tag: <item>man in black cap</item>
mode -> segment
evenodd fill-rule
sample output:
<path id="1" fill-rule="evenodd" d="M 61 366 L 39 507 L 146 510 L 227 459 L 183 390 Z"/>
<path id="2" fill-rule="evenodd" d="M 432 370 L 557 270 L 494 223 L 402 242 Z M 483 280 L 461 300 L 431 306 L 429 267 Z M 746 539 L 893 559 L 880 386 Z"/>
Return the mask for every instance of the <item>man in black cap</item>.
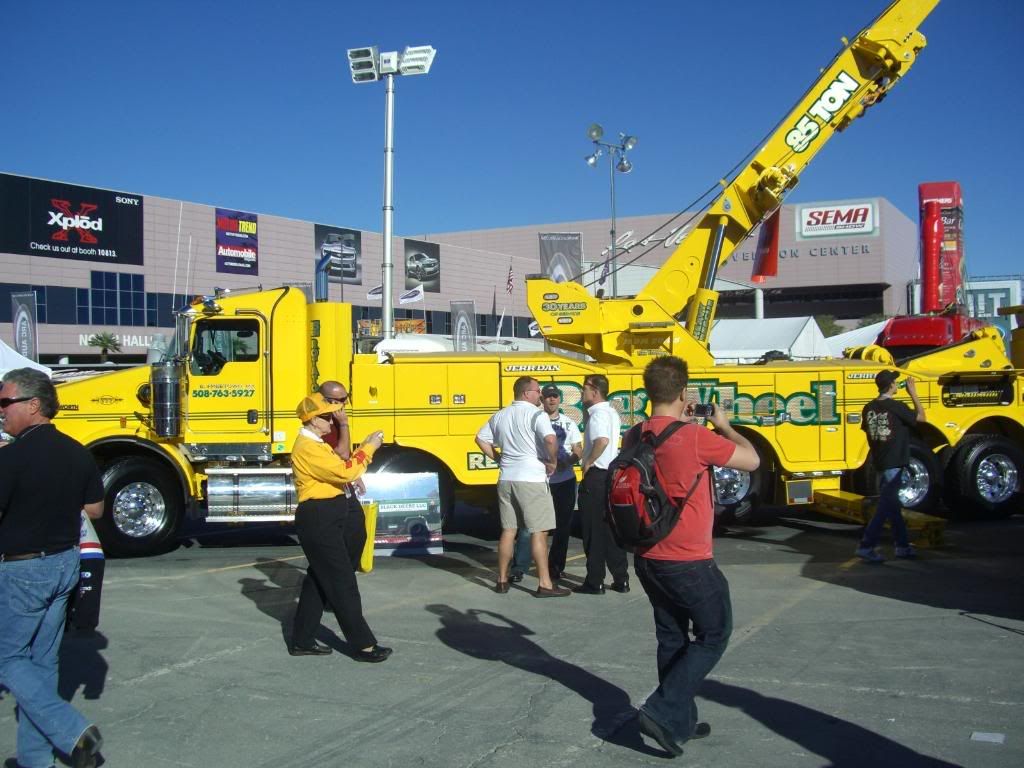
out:
<path id="1" fill-rule="evenodd" d="M 876 512 L 866 527 L 856 554 L 866 562 L 879 563 L 885 560 L 876 548 L 885 521 L 890 520 L 895 543 L 895 557 L 912 559 L 916 554 L 910 543 L 899 497 L 902 471 L 909 463 L 909 443 L 911 426 L 926 421 L 925 410 L 917 394 L 914 378 L 906 378 L 906 390 L 914 405 L 914 409 L 895 399 L 900 374 L 894 370 L 882 370 L 874 379 L 880 395 L 864 407 L 861 425 L 867 436 L 873 464 L 879 476 L 879 495 Z"/>

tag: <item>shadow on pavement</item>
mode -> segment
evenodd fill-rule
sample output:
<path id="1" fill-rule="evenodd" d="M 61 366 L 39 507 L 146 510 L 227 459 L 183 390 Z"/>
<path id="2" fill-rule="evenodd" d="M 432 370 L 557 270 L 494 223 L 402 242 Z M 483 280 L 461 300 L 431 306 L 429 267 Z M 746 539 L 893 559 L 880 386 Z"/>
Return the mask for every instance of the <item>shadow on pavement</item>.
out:
<path id="1" fill-rule="evenodd" d="M 898 766 L 902 768 L 957 768 L 956 764 L 923 755 L 896 742 L 853 723 L 783 699 L 763 695 L 753 690 L 708 679 L 703 682 L 698 695 L 702 698 L 742 711 L 782 737 L 825 759 L 832 768 L 862 768 L 866 766 Z"/>
<path id="2" fill-rule="evenodd" d="M 261 612 L 280 623 L 283 642 L 288 646 L 291 636 L 291 623 L 297 604 L 299 590 L 305 574 L 305 570 L 286 562 L 270 559 L 258 559 L 253 566 L 264 575 L 265 579 L 245 578 L 239 579 L 242 595 L 252 601 Z"/>
<path id="3" fill-rule="evenodd" d="M 800 573 L 803 577 L 854 589 L 868 594 L 960 612 L 971 619 L 977 614 L 1024 621 L 1024 582 L 1020 578 L 1019 564 L 1024 553 L 1024 517 L 1019 516 L 1003 521 L 960 523 L 946 529 L 946 546 L 937 550 L 919 549 L 917 560 L 888 560 L 881 564 L 853 563 L 846 567 L 836 567 L 853 560 L 861 527 L 828 521 L 808 513 L 805 519 L 796 516 L 775 519 L 758 527 L 731 528 L 726 538 L 741 542 L 755 542 L 769 545 L 776 552 L 798 553 L 806 557 Z M 892 550 L 889 530 L 883 534 L 881 549 L 889 558 Z"/>
<path id="4" fill-rule="evenodd" d="M 101 652 L 108 647 L 108 639 L 101 632 L 92 632 L 87 634 L 66 633 L 59 650 L 59 666 L 58 691 L 64 700 L 71 702 L 80 689 L 85 699 L 95 700 L 100 698 L 104 690 L 109 665 Z"/>
<path id="5" fill-rule="evenodd" d="M 559 683 L 591 703 L 593 710 L 592 733 L 602 740 L 646 754 L 659 756 L 665 754 L 644 744 L 638 729 L 636 714 L 626 691 L 578 666 L 554 657 L 527 637 L 534 634 L 529 628 L 499 613 L 481 609 L 468 609 L 464 612 L 445 604 L 429 604 L 425 609 L 438 616 L 441 624 L 436 633 L 439 640 L 450 648 L 477 659 L 501 662 Z"/>

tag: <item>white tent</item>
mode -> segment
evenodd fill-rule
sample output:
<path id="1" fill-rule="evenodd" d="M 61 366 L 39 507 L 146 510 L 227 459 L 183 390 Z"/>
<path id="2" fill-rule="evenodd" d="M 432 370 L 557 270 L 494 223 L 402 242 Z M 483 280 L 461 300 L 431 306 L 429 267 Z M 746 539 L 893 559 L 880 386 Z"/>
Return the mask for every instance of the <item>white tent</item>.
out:
<path id="1" fill-rule="evenodd" d="M 884 320 L 865 327 L 852 330 L 827 338 L 826 342 L 832 357 L 842 357 L 844 348 L 870 345 L 875 343 L 878 335 L 888 320 Z"/>
<path id="2" fill-rule="evenodd" d="M 52 370 L 45 366 L 30 360 L 13 349 L 0 339 L 0 376 L 10 370 L 27 367 L 33 368 L 45 372 L 48 376 L 52 376 Z"/>
<path id="3" fill-rule="evenodd" d="M 830 355 L 824 336 L 813 317 L 794 317 L 788 318 L 748 319 L 720 319 L 715 322 L 710 339 L 710 349 L 717 363 L 755 363 L 767 352 L 777 350 L 787 353 L 793 360 L 824 358 Z"/>

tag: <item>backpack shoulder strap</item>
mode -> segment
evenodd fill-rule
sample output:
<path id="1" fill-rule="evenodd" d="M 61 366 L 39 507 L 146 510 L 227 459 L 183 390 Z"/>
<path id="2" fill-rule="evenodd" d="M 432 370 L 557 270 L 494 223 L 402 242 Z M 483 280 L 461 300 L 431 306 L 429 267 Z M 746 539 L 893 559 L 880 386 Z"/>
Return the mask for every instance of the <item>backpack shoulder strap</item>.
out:
<path id="1" fill-rule="evenodd" d="M 686 425 L 686 422 L 679 421 L 675 421 L 668 426 L 653 439 L 653 445 L 655 449 L 659 447 L 675 433 L 681 428 Z"/>

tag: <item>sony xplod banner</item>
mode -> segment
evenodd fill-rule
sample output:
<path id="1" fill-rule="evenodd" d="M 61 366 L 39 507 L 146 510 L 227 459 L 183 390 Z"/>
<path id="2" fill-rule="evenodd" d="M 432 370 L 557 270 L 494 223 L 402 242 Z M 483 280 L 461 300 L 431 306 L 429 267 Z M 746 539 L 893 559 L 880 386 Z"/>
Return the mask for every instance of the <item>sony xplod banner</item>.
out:
<path id="1" fill-rule="evenodd" d="M 0 174 L 0 252 L 32 256 L 101 262 L 113 265 L 143 265 L 143 200 L 142 196 L 4 174 Z"/>
<path id="2" fill-rule="evenodd" d="M 258 230 L 257 214 L 248 213 L 216 208 L 216 271 L 222 273 L 258 275 Z"/>

